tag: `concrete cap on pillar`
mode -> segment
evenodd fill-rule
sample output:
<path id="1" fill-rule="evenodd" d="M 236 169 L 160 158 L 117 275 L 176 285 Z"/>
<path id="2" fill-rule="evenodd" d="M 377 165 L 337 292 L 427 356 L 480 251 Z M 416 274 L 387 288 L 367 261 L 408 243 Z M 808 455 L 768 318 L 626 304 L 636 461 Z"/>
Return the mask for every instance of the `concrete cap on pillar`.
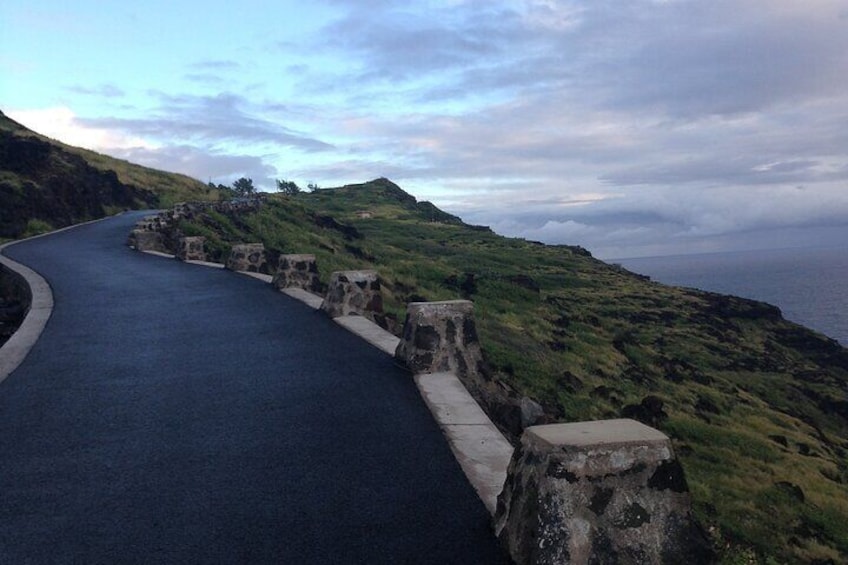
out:
<path id="1" fill-rule="evenodd" d="M 527 428 L 525 432 L 531 441 L 544 443 L 551 447 L 570 446 L 574 447 L 609 446 L 635 443 L 644 444 L 660 442 L 668 442 L 669 438 L 663 433 L 640 422 L 630 419 L 613 419 L 606 420 L 534 426 Z"/>

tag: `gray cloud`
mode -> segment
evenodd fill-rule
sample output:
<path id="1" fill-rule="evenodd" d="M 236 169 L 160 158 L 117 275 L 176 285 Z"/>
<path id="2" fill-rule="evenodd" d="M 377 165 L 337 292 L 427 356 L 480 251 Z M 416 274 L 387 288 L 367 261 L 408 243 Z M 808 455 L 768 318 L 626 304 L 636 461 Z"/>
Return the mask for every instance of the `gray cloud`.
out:
<path id="1" fill-rule="evenodd" d="M 271 189 L 277 176 L 277 169 L 261 157 L 252 155 L 241 155 L 229 153 L 221 153 L 189 145 L 174 145 L 155 149 L 141 148 L 133 148 L 115 152 L 116 156 L 147 166 L 163 170 L 177 171 L 205 182 L 211 181 L 217 184 L 229 184 L 234 180 L 242 176 L 254 179 L 255 185 Z"/>
<path id="2" fill-rule="evenodd" d="M 197 177 L 251 174 L 268 180 L 292 152 L 306 159 L 286 168 L 285 176 L 327 184 L 387 176 L 475 223 L 490 224 L 502 232 L 557 243 L 578 243 L 607 256 L 624 255 L 628 245 L 642 255 L 652 251 L 703 250 L 716 245 L 767 245 L 782 230 L 799 241 L 841 233 L 848 220 L 848 24 L 845 1 L 749 0 L 634 0 L 519 0 L 508 3 L 468 0 L 403 4 L 386 0 L 325 0 L 337 15 L 310 40 L 268 44 L 292 89 L 279 93 L 248 72 L 251 64 L 215 58 L 183 67 L 194 86 L 222 93 L 204 96 L 155 93 L 156 107 L 140 118 L 84 120 L 89 127 L 112 128 L 165 143 L 166 147 L 137 156 L 166 163 L 186 163 Z M 236 158 L 225 160 L 225 146 Z"/>
<path id="3" fill-rule="evenodd" d="M 197 140 L 212 144 L 228 141 L 275 144 L 307 151 L 323 151 L 331 148 L 330 144 L 298 133 L 282 125 L 277 121 L 262 117 L 262 107 L 253 112 L 244 110 L 252 105 L 244 98 L 236 95 L 224 93 L 213 96 L 173 95 L 158 93 L 159 105 L 150 117 L 129 119 L 125 118 L 86 118 L 79 121 L 85 126 L 120 130 L 133 135 L 175 140 Z"/>
<path id="4" fill-rule="evenodd" d="M 120 88 L 111 84 L 104 84 L 90 87 L 88 86 L 76 85 L 65 88 L 69 91 L 79 94 L 101 97 L 108 98 L 119 98 L 125 96 L 125 92 Z"/>
<path id="5" fill-rule="evenodd" d="M 348 49 L 359 58 L 348 78 L 391 77 L 394 97 L 410 105 L 425 104 L 419 112 L 382 119 L 379 113 L 367 118 L 368 134 L 358 144 L 372 153 L 395 154 L 404 167 L 399 178 L 421 187 L 429 182 L 440 187 L 427 196 L 476 222 L 494 225 L 511 234 L 544 236 L 548 241 L 568 243 L 568 236 L 589 247 L 622 249 L 629 243 L 685 247 L 721 241 L 732 235 L 761 245 L 774 230 L 836 229 L 847 224 L 846 183 L 848 179 L 848 39 L 843 2 L 823 1 L 808 6 L 781 0 L 770 3 L 766 11 L 758 1 L 676 2 L 528 2 L 512 11 L 494 12 L 487 3 L 456 3 L 418 19 L 377 2 L 361 10 L 347 2 L 335 2 L 349 10 L 332 29 L 335 37 L 327 49 Z M 350 104 L 360 105 L 382 91 L 365 83 Z M 454 102 L 472 100 L 472 110 L 455 115 L 448 110 Z"/>
<path id="6" fill-rule="evenodd" d="M 196 71 L 216 71 L 220 72 L 225 71 L 238 71 L 242 69 L 242 64 L 236 61 L 228 60 L 207 60 L 195 62 L 189 65 L 190 68 Z"/>

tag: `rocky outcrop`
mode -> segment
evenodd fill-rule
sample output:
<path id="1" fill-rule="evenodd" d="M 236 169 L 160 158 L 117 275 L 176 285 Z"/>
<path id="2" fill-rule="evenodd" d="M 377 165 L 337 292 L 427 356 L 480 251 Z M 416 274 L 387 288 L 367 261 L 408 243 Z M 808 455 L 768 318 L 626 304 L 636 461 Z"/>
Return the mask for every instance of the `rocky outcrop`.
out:
<path id="1" fill-rule="evenodd" d="M 499 499 L 495 518 L 497 534 L 517 564 L 586 563 L 625 563 L 642 564 L 711 563 L 716 558 L 691 512 L 688 489 L 681 466 L 675 458 L 669 438 L 657 430 L 633 420 L 623 419 L 530 427 L 525 430 L 509 468 L 506 483 Z"/>
<path id="2" fill-rule="evenodd" d="M 0 238 L 17 238 L 26 234 L 30 220 L 39 220 L 54 228 L 64 227 L 77 222 L 104 217 L 108 210 L 148 207 L 156 207 L 158 198 L 155 194 L 121 182 L 115 172 L 97 170 L 82 157 L 32 133 L 0 113 L 0 186 Z"/>
<path id="3" fill-rule="evenodd" d="M 185 261 L 207 261 L 207 256 L 205 249 L 205 244 L 206 238 L 201 236 L 193 236 L 189 237 L 183 237 L 179 238 L 176 256 L 179 259 Z"/>
<path id="4" fill-rule="evenodd" d="M 226 269 L 234 271 L 242 271 L 269 274 L 268 266 L 264 244 L 260 243 L 249 243 L 233 245 L 225 265 Z"/>
<path id="5" fill-rule="evenodd" d="M 321 292 L 321 285 L 318 274 L 318 268 L 315 256 L 310 254 L 289 254 L 279 256 L 277 269 L 272 282 L 276 289 L 299 288 L 316 293 Z"/>
<path id="6" fill-rule="evenodd" d="M 365 316 L 372 319 L 383 312 L 381 286 L 377 272 L 372 270 L 364 270 L 360 271 L 338 271 L 331 274 L 327 293 L 320 309 L 333 318 L 352 314 Z"/>

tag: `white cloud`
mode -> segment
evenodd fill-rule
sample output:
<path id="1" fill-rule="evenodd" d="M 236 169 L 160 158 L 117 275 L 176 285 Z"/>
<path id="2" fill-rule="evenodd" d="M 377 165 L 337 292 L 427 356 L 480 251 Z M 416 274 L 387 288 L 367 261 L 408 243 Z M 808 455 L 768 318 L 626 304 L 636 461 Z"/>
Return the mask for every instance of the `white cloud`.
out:
<path id="1" fill-rule="evenodd" d="M 310 24 L 309 38 L 282 44 L 275 37 L 243 59 L 234 51 L 205 49 L 175 66 L 191 84 L 158 83 L 155 75 L 141 104 L 124 82 L 118 90 L 78 88 L 76 93 L 120 94 L 137 109 L 78 118 L 63 106 L 42 126 L 21 117 L 24 123 L 60 139 L 106 150 L 111 146 L 127 155 L 202 178 L 242 174 L 270 179 L 274 172 L 325 186 L 386 175 L 411 191 L 475 223 L 488 224 L 505 233 L 625 255 L 627 247 L 668 252 L 693 250 L 734 241 L 763 246 L 780 230 L 797 236 L 803 230 L 826 235 L 848 224 L 848 26 L 845 0 L 770 0 L 766 10 L 761 0 L 637 0 L 512 0 L 497 3 L 474 0 L 438 0 L 401 4 L 384 0 L 327 0 L 316 10 L 327 18 Z"/>
<path id="2" fill-rule="evenodd" d="M 155 148 L 156 144 L 136 135 L 128 134 L 118 129 L 86 126 L 75 114 L 72 110 L 66 107 L 52 107 L 48 108 L 19 110 L 11 109 L 5 112 L 9 117 L 36 132 L 69 145 L 81 147 L 95 151 L 106 152 L 137 147 L 151 149 Z"/>

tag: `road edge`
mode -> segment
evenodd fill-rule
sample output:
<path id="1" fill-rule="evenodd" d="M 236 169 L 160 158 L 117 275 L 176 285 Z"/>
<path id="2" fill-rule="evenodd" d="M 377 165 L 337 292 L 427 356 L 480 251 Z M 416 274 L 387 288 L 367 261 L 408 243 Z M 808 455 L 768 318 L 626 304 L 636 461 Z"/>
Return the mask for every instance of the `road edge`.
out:
<path id="1" fill-rule="evenodd" d="M 29 288 L 31 300 L 26 316 L 20 326 L 0 349 L 0 384 L 21 365 L 40 337 L 52 313 L 54 303 L 52 290 L 47 280 L 36 271 L 4 255 L 4 250 L 9 247 L 27 241 L 44 237 L 86 225 L 106 220 L 124 214 L 121 212 L 117 214 L 65 227 L 26 238 L 0 244 L 0 264 L 24 281 Z"/>

